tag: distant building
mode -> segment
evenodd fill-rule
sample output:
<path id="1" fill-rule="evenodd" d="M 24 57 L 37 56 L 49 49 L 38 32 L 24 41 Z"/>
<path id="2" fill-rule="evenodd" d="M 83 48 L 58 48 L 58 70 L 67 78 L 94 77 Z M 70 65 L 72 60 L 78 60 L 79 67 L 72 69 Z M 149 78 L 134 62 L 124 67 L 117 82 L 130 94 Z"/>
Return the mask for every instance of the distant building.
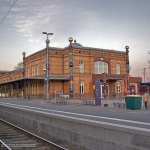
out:
<path id="1" fill-rule="evenodd" d="M 50 88 L 49 90 L 51 99 L 56 97 L 56 93 L 60 90 L 63 91 L 63 94 L 68 95 L 73 94 L 72 98 L 78 99 L 82 98 L 93 99 L 94 97 L 94 88 L 95 80 L 100 79 L 100 92 L 101 98 L 110 98 L 116 96 L 124 96 L 127 92 L 126 61 L 127 55 L 125 51 L 119 51 L 99 48 L 85 47 L 80 44 L 76 43 L 71 43 L 68 47 L 62 48 L 49 47 L 49 78 Z M 23 61 L 24 65 L 24 69 L 20 70 L 13 71 L 7 72 L 0 71 L 0 97 L 16 97 L 21 96 L 27 98 L 35 98 L 44 99 L 46 94 L 46 89 L 45 82 L 46 76 L 44 72 L 46 65 L 46 49 L 44 49 L 30 55 L 31 56 L 24 57 Z M 138 94 L 138 84 L 142 82 L 142 78 L 138 77 L 130 77 L 130 85 L 131 94 Z"/>
<path id="2" fill-rule="evenodd" d="M 12 71 L 6 71 L 0 70 L 0 76 L 3 75 L 4 75 L 11 72 Z"/>

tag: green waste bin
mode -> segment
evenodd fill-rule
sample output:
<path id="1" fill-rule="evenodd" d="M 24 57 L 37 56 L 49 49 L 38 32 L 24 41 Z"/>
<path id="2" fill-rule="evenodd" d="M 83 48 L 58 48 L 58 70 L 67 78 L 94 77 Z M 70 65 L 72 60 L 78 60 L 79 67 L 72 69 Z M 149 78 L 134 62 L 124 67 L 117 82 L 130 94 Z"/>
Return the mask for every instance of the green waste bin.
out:
<path id="1" fill-rule="evenodd" d="M 138 95 L 129 95 L 125 96 L 125 101 L 127 110 L 128 109 L 135 109 L 133 110 L 137 109 L 141 109 L 142 103 L 142 96 Z"/>

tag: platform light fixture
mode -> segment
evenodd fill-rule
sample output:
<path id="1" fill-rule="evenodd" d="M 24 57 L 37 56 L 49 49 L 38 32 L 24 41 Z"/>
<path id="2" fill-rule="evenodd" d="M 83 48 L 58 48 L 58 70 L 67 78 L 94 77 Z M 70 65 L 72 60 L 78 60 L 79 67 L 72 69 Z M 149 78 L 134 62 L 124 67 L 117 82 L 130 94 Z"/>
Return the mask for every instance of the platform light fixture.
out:
<path id="1" fill-rule="evenodd" d="M 48 49 L 49 51 L 49 46 L 50 40 L 48 39 L 48 35 L 53 35 L 53 33 L 50 33 L 44 32 L 42 33 L 47 35 L 47 38 L 45 42 L 46 42 L 46 69 L 45 67 L 46 71 L 46 76 L 45 80 L 46 84 L 46 99 L 49 100 L 49 93 L 50 89 L 49 78 L 49 74 L 50 70 L 49 65 L 49 54 Z"/>

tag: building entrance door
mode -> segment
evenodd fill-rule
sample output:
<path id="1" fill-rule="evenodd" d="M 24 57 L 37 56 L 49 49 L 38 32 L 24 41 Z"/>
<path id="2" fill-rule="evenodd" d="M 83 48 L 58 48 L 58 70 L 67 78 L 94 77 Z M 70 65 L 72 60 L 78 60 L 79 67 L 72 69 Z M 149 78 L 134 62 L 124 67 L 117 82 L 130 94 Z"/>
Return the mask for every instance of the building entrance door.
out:
<path id="1" fill-rule="evenodd" d="M 100 84 L 100 97 L 103 98 L 104 98 L 104 83 L 102 81 Z M 106 84 L 106 97 L 110 96 L 109 95 L 109 86 L 107 82 Z"/>
<path id="2" fill-rule="evenodd" d="M 136 86 L 132 85 L 130 87 L 130 93 L 131 95 L 135 95 L 135 87 Z"/>

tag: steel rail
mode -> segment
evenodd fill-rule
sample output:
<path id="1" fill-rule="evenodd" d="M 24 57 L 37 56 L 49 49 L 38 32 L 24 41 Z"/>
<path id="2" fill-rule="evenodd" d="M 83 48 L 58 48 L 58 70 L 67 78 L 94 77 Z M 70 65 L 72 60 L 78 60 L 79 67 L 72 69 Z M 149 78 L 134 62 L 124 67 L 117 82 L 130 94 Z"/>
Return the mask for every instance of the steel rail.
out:
<path id="1" fill-rule="evenodd" d="M 5 150 L 11 150 L 11 148 L 9 148 L 1 139 L 0 141 L 0 149 L 5 148 Z M 2 145 L 3 145 L 3 146 L 2 147 Z"/>
<path id="2" fill-rule="evenodd" d="M 30 135 L 31 136 L 36 138 L 44 142 L 45 143 L 46 143 L 59 149 L 60 150 L 69 150 L 65 148 L 60 146 L 61 145 L 58 145 L 52 142 L 41 137 L 26 130 L 17 126 L 10 123 L 2 119 L 0 119 L 0 121 L 1 121 L 17 129 Z M 9 149 L 8 148 L 8 150 L 9 150 Z M 10 148 L 10 150 L 11 150 L 11 149 Z"/>

